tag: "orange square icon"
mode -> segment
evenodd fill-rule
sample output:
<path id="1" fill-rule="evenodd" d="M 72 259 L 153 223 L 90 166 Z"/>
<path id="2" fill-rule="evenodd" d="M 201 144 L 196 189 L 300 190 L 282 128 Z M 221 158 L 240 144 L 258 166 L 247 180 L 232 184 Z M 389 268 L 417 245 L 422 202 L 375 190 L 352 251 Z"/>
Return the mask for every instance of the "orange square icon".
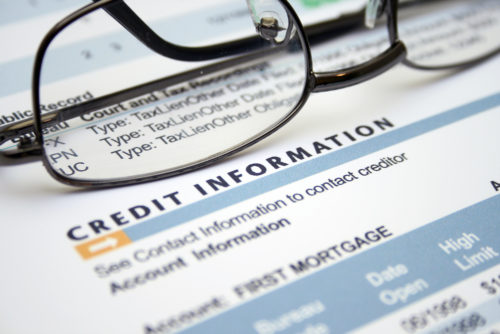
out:
<path id="1" fill-rule="evenodd" d="M 82 257 L 84 259 L 88 259 L 101 254 L 111 251 L 128 244 L 132 242 L 126 234 L 122 231 L 117 231 L 81 244 L 75 247 L 75 248 Z"/>

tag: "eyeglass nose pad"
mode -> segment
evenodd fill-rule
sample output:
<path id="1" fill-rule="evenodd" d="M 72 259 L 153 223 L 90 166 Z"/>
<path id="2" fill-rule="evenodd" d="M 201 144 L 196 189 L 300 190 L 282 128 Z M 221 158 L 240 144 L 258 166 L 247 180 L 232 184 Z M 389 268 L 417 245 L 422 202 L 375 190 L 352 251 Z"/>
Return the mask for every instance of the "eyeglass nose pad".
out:
<path id="1" fill-rule="evenodd" d="M 386 1 L 382 0 L 368 0 L 368 1 L 365 12 L 365 26 L 370 29 L 373 29 L 375 26 L 376 20 L 382 15 Z"/>
<path id="2" fill-rule="evenodd" d="M 268 0 L 247 0 L 247 5 L 251 15 L 252 20 L 257 32 L 262 38 L 271 42 L 274 44 L 281 44 L 288 41 L 290 39 L 292 31 L 292 25 L 285 8 L 276 8 L 276 10 L 272 10 L 271 7 L 275 7 L 280 3 L 275 0 L 270 1 Z"/>
<path id="3" fill-rule="evenodd" d="M 264 15 L 260 18 L 260 22 L 256 25 L 256 29 L 260 36 L 265 39 L 276 43 L 280 43 L 283 41 L 283 37 L 280 37 L 280 32 L 288 30 L 281 26 L 278 18 L 276 13 L 267 12 L 262 14 Z"/>

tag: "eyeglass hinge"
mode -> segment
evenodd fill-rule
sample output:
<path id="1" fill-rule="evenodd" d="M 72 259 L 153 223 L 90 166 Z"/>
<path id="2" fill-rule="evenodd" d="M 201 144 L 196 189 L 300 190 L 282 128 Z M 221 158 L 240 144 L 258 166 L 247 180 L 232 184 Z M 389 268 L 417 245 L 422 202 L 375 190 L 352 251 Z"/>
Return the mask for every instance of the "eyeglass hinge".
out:
<path id="1" fill-rule="evenodd" d="M 0 153 L 0 165 L 16 165 L 35 161 L 39 161 L 42 154 L 42 150 L 41 146 L 37 143 L 33 143 L 30 145 L 24 143 L 24 146 L 18 145 L 17 149 L 2 151 Z"/>

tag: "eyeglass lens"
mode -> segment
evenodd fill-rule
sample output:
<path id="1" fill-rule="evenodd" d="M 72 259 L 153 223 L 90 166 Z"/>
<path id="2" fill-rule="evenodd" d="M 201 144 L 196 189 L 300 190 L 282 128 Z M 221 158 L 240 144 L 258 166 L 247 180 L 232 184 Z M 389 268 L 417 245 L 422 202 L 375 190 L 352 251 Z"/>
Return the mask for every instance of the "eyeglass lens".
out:
<path id="1" fill-rule="evenodd" d="M 103 108 L 89 109 L 85 113 L 54 126 L 55 133 L 48 127 L 43 133 L 47 160 L 54 171 L 62 176 L 78 180 L 114 180 L 145 176 L 186 168 L 209 160 L 243 145 L 267 132 L 288 117 L 301 98 L 304 90 L 306 71 L 306 59 L 304 49 L 295 27 L 279 1 L 251 1 L 252 20 L 246 1 L 232 1 L 230 10 L 234 13 L 245 13 L 244 17 L 223 25 L 216 21 L 205 21 L 207 14 L 228 11 L 221 3 L 214 7 L 209 1 L 196 1 L 196 11 L 156 18 L 152 25 L 162 38 L 163 31 L 168 31 L 168 36 L 185 36 L 185 45 L 193 47 L 231 42 L 245 38 L 250 40 L 247 47 L 228 57 L 226 47 L 220 47 L 220 58 L 208 61 L 186 61 L 170 59 L 154 53 L 139 42 L 102 10 L 87 15 L 62 31 L 47 51 L 42 67 L 41 103 L 44 110 L 61 107 L 80 105 L 113 93 L 156 80 L 160 80 L 155 89 L 131 98 L 127 97 Z M 257 33 L 255 24 L 261 24 Z"/>

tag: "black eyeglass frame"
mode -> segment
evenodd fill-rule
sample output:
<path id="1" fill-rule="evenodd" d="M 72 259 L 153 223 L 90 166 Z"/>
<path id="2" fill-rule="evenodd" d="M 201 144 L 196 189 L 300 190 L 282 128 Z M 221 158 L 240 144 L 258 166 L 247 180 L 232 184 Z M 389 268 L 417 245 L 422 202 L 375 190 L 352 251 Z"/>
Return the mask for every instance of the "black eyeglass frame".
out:
<path id="1" fill-rule="evenodd" d="M 53 39 L 65 28 L 82 17 L 98 9 L 104 9 L 127 30 L 140 41 L 155 52 L 167 57 L 184 60 L 206 60 L 220 57 L 220 45 L 197 48 L 184 47 L 169 43 L 157 35 L 121 0 L 100 0 L 83 7 L 61 20 L 46 34 L 36 53 L 32 81 L 32 97 L 34 116 L 34 128 L 28 121 L 23 124 L 13 124 L 0 133 L 0 143 L 34 130 L 36 141 L 21 141 L 17 151 L 10 153 L 10 157 L 0 156 L 0 164 L 16 164 L 17 158 L 21 158 L 25 161 L 41 159 L 50 175 L 59 181 L 68 185 L 90 187 L 108 187 L 129 185 L 151 181 L 178 175 L 210 165 L 253 145 L 275 132 L 294 117 L 303 106 L 312 92 L 323 92 L 352 86 L 370 79 L 401 63 L 414 68 L 423 69 L 441 69 L 472 65 L 482 61 L 498 53 L 499 49 L 468 62 L 440 67 L 429 68 L 415 64 L 407 59 L 406 46 L 398 39 L 397 24 L 397 14 L 398 4 L 397 0 L 384 0 L 380 14 L 385 14 L 390 45 L 388 49 L 373 59 L 359 65 L 339 71 L 325 72 L 314 72 L 310 50 L 310 39 L 327 37 L 332 22 L 327 22 L 304 29 L 298 16 L 290 4 L 285 0 L 277 0 L 287 11 L 289 18 L 297 29 L 297 34 L 303 49 L 305 59 L 306 81 L 301 98 L 292 111 L 269 131 L 204 161 L 198 162 L 186 167 L 166 172 L 158 172 L 135 178 L 104 180 L 75 180 L 56 173 L 51 166 L 45 153 L 42 131 L 42 124 L 53 124 L 83 114 L 88 104 L 105 107 L 124 97 L 137 96 L 165 84 L 165 80 L 161 79 L 106 96 L 85 104 L 80 108 L 69 108 L 42 115 L 40 107 L 40 75 L 44 55 Z M 348 28 L 359 24 L 359 16 L 355 19 L 349 15 L 333 25 L 338 28 Z M 238 53 L 252 41 L 242 40 L 231 44 L 231 48 L 225 48 Z M 215 63 L 214 70 L 220 69 L 222 65 Z"/>

